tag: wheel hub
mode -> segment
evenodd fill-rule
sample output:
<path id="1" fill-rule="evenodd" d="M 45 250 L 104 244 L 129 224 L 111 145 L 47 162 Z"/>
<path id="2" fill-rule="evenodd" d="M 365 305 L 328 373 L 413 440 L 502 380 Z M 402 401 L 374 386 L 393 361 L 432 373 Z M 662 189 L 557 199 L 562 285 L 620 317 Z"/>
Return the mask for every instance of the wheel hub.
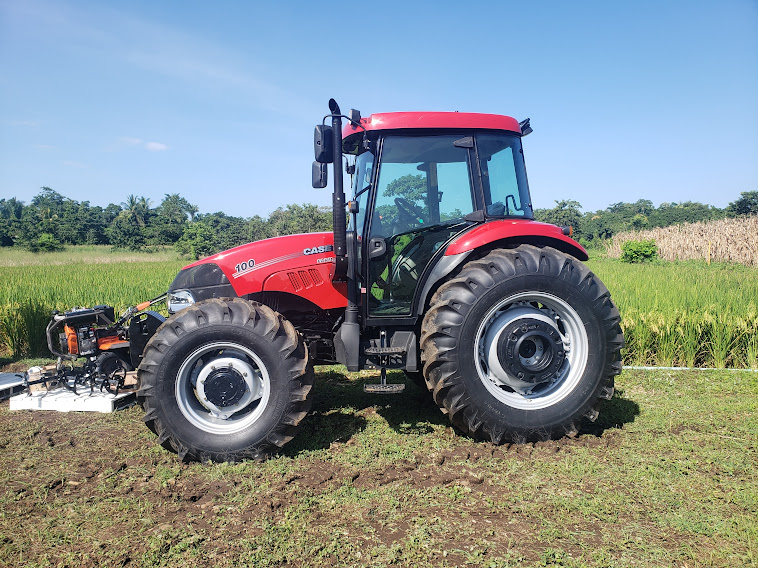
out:
<path id="1" fill-rule="evenodd" d="M 224 407 L 233 405 L 240 401 L 244 394 L 247 387 L 243 377 L 237 370 L 231 367 L 213 369 L 205 381 L 205 394 L 208 401 L 218 407 Z"/>
<path id="2" fill-rule="evenodd" d="M 198 373 L 195 385 L 197 399 L 213 416 L 225 420 L 246 407 L 253 401 L 262 396 L 262 382 L 258 372 L 245 360 L 231 356 L 223 356 L 209 360 Z"/>
<path id="3" fill-rule="evenodd" d="M 551 381 L 561 368 L 566 357 L 562 339 L 556 328 L 543 320 L 527 317 L 517 319 L 505 327 L 499 336 L 497 348 L 497 356 L 501 366 L 509 374 L 524 382 L 534 385 Z"/>
<path id="4" fill-rule="evenodd" d="M 491 316 L 482 324 L 477 342 L 478 362 L 483 377 L 495 387 L 506 387 L 518 395 L 532 395 L 537 387 L 544 387 L 559 380 L 565 373 L 565 364 L 569 349 L 568 339 L 559 330 L 554 316 L 548 311 L 539 309 L 529 304 L 506 304 L 502 309 L 493 311 Z"/>

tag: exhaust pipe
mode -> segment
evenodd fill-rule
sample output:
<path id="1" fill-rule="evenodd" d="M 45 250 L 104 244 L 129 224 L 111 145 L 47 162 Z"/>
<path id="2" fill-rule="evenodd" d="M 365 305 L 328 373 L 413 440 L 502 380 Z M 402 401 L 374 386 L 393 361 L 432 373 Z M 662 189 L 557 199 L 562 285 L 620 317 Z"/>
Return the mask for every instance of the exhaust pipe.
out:
<path id="1" fill-rule="evenodd" d="M 348 254 L 345 200 L 342 166 L 342 121 L 340 108 L 334 99 L 330 99 L 329 106 L 332 116 L 333 167 L 334 173 L 333 216 L 334 244 L 336 262 L 335 279 L 347 279 L 347 305 L 344 319 L 335 339 L 337 359 L 343 361 L 347 368 L 351 372 L 360 370 L 360 328 L 357 303 L 357 282 L 355 266 L 357 261 L 355 237 L 351 241 L 351 249 Z"/>
<path id="2" fill-rule="evenodd" d="M 342 163 L 342 122 L 340 109 L 335 99 L 330 99 L 329 106 L 332 116 L 333 171 L 334 175 L 333 210 L 334 249 L 336 260 L 335 279 L 344 281 L 348 271 L 346 227 L 345 197 L 343 184 Z"/>

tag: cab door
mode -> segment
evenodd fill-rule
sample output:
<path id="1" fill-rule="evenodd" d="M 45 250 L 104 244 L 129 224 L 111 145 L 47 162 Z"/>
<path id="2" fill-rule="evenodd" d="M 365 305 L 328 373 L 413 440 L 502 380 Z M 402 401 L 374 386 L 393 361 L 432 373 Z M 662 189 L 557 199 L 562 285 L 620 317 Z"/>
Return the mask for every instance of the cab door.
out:
<path id="1" fill-rule="evenodd" d="M 367 256 L 364 282 L 367 316 L 372 317 L 402 317 L 411 315 L 413 297 L 418 283 L 431 258 L 443 244 L 469 224 L 463 217 L 478 208 L 472 173 L 472 160 L 473 136 L 449 135 L 386 136 L 381 143 L 379 166 L 371 208 L 368 242 L 363 246 Z"/>

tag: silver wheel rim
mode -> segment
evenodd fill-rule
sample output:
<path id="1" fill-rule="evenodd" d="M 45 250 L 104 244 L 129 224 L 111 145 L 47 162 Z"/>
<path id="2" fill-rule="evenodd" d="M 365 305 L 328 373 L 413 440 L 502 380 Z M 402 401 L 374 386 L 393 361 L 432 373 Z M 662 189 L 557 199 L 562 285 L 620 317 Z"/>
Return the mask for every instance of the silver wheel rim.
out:
<path id="1" fill-rule="evenodd" d="M 588 337 L 583 323 L 577 312 L 565 301 L 553 295 L 539 292 L 524 292 L 503 299 L 492 308 L 483 319 L 476 333 L 474 352 L 477 372 L 482 383 L 497 400 L 513 408 L 524 410 L 538 410 L 554 405 L 568 396 L 578 384 L 586 367 L 588 356 Z M 538 321 L 559 334 L 565 356 L 562 364 L 549 381 L 528 385 L 505 369 L 496 355 L 497 347 L 506 328 L 527 320 Z M 531 359 L 520 357 L 521 361 L 529 363 Z M 540 342 L 536 341 L 537 347 L 541 350 Z"/>
<path id="2" fill-rule="evenodd" d="M 176 401 L 182 414 L 192 425 L 208 433 L 226 435 L 235 433 L 247 428 L 258 420 L 264 411 L 270 398 L 271 388 L 268 371 L 259 357 L 247 347 L 232 342 L 215 342 L 200 347 L 187 357 L 179 369 L 175 386 Z M 244 388 L 244 394 L 234 404 L 222 405 L 215 404 L 206 392 L 208 377 L 219 368 L 229 369 L 238 375 Z"/>

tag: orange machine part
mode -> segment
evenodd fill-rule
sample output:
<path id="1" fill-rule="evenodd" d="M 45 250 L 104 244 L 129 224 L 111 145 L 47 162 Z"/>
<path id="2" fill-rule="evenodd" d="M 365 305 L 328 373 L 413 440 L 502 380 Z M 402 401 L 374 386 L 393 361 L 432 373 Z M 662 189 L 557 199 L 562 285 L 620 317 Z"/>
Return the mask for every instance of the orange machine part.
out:
<path id="1" fill-rule="evenodd" d="M 78 347 L 78 342 L 76 332 L 74 328 L 68 325 L 64 325 L 64 329 L 67 343 L 68 352 L 73 355 L 78 355 L 79 352 Z"/>
<path id="2" fill-rule="evenodd" d="M 124 340 L 117 336 L 109 336 L 105 337 L 101 337 L 97 339 L 98 350 L 108 350 L 129 347 L 129 342 Z"/>

